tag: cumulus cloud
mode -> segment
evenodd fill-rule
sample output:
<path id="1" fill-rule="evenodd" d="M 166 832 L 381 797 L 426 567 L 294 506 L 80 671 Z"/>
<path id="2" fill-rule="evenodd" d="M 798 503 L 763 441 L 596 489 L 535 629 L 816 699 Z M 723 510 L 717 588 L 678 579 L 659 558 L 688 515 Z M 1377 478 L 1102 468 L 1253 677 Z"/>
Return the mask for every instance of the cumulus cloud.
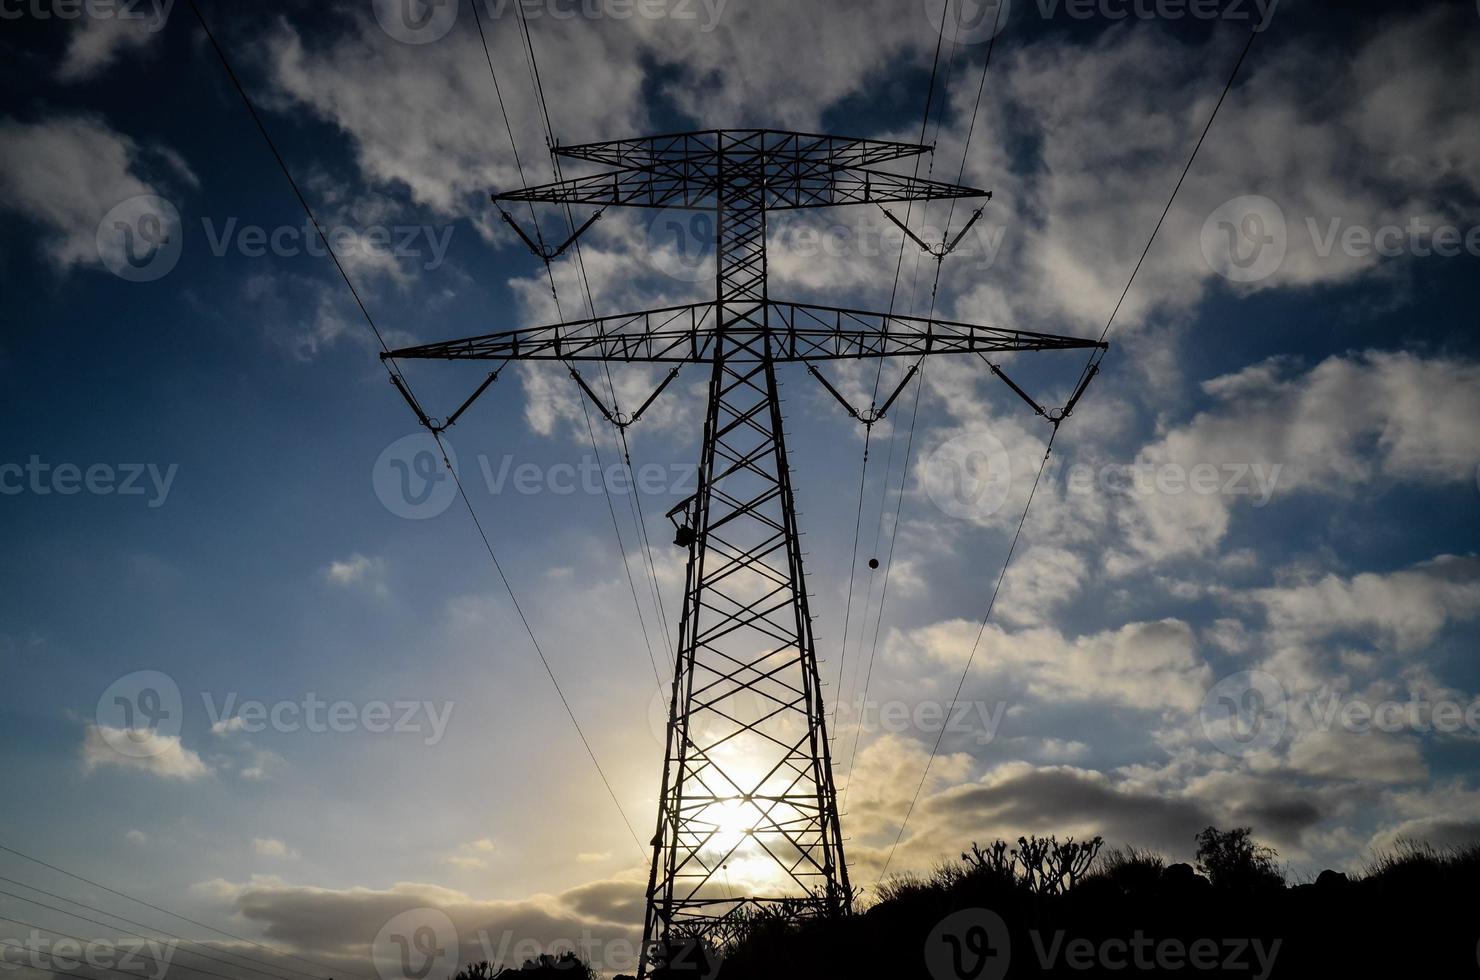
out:
<path id="1" fill-rule="evenodd" d="M 1298 773 L 1329 779 L 1361 780 L 1372 783 L 1415 783 L 1427 779 L 1428 773 L 1418 739 L 1413 736 L 1390 735 L 1378 732 L 1355 733 L 1338 730 L 1302 732 L 1295 737 L 1289 748 L 1288 763 Z"/>
<path id="2" fill-rule="evenodd" d="M 82 754 L 85 771 L 91 773 L 100 768 L 113 767 L 142 771 L 161 778 L 191 781 L 209 775 L 212 771 L 196 752 L 184 747 L 179 736 L 162 734 L 154 731 L 117 729 L 108 726 L 88 725 L 85 731 Z M 121 751 L 115 746 L 124 746 L 128 751 Z"/>
<path id="3" fill-rule="evenodd" d="M 1264 494 L 1257 482 L 1273 491 L 1266 504 L 1300 492 L 1347 498 L 1358 492 L 1400 484 L 1437 485 L 1472 482 L 1480 449 L 1480 434 L 1464 420 L 1480 417 L 1480 363 L 1470 360 L 1396 352 L 1370 352 L 1330 357 L 1304 372 L 1287 359 L 1268 360 L 1205 382 L 1202 387 L 1215 404 L 1139 450 L 1136 462 L 1154 471 L 1173 467 L 1188 474 L 1197 466 L 1218 467 L 1220 481 L 1242 470 L 1241 493 L 1141 492 L 1117 497 L 1116 520 L 1127 545 L 1135 554 L 1150 560 L 1209 553 L 1227 536 L 1235 506 L 1259 504 Z"/>
<path id="4" fill-rule="evenodd" d="M 893 871 L 928 868 L 945 856 L 959 853 L 968 843 L 1030 834 L 1088 837 L 1101 834 L 1114 843 L 1154 847 L 1174 855 L 1187 855 L 1194 834 L 1217 819 L 1218 811 L 1191 797 L 1137 788 L 1123 777 L 1062 765 L 1036 766 L 1023 762 L 1003 763 L 977 776 L 968 776 L 972 766 L 963 759 L 947 760 L 948 774 L 927 787 L 897 848 L 893 844 L 924 761 L 924 750 L 915 753 L 882 741 L 871 750 L 897 758 L 902 764 L 902 800 L 875 800 L 862 821 L 850 812 L 848 831 L 856 839 L 848 854 L 855 878 L 869 879 L 883 871 L 885 859 Z"/>
<path id="5" fill-rule="evenodd" d="M 483 838 L 477 840 L 463 843 L 457 851 L 444 857 L 444 862 L 464 871 L 481 870 L 487 866 L 487 859 L 496 852 L 497 848 L 493 840 L 488 838 Z"/>
<path id="6" fill-rule="evenodd" d="M 234 912 L 258 925 L 272 945 L 310 954 L 344 971 L 372 972 L 363 958 L 384 926 L 394 917 L 415 910 L 435 910 L 446 915 L 456 935 L 437 938 L 456 947 L 448 960 L 463 963 L 487 959 L 510 966 L 516 942 L 535 943 L 543 950 L 556 943 L 570 944 L 590 936 L 599 970 L 635 973 L 636 960 L 627 961 L 629 950 L 635 956 L 641 925 L 644 872 L 635 872 L 587 883 L 558 894 L 539 894 L 520 900 L 483 901 L 456 890 L 426 883 L 399 883 L 385 890 L 360 887 L 339 889 L 295 885 L 270 876 L 239 883 L 218 879 L 197 885 L 195 891 L 229 905 Z"/>
<path id="7" fill-rule="evenodd" d="M 1114 630 L 1069 639 L 1051 627 L 1009 632 L 992 623 L 982 633 L 974 664 L 986 676 L 1010 677 L 1023 685 L 1033 697 L 1048 701 L 1067 698 L 1144 710 L 1191 710 L 1201 703 L 1213 674 L 1197 653 L 1196 635 L 1186 623 L 1171 619 L 1149 623 L 1133 623 Z M 896 661 L 918 663 L 921 659 L 957 667 L 965 665 L 972 652 L 980 624 L 956 619 L 898 634 L 890 638 L 889 653 Z"/>
<path id="8" fill-rule="evenodd" d="M 263 48 L 276 93 L 339 127 L 351 140 L 361 172 L 379 185 L 405 187 L 414 202 L 447 216 L 473 216 L 487 232 L 493 227 L 485 195 L 491 187 L 519 187 L 519 175 L 507 137 L 496 123 L 502 116 L 471 19 L 438 43 L 437 57 L 429 57 L 424 49 L 390 40 L 376 25 L 367 7 L 348 33 L 326 42 L 308 39 L 281 21 Z M 538 38 L 549 64 L 582 65 L 581 72 L 545 72 L 545 91 L 562 131 L 597 138 L 611 130 L 632 131 L 642 123 L 641 90 L 644 74 L 640 64 L 622 53 L 623 35 L 584 30 L 547 32 Z M 550 179 L 542 161 L 542 124 L 533 94 L 528 84 L 504 85 L 505 100 L 532 180 Z M 518 65 L 524 60 L 517 30 L 489 31 L 495 64 Z"/>
<path id="9" fill-rule="evenodd" d="M 57 71 L 58 80 L 70 83 L 85 81 L 100 75 L 126 54 L 144 49 L 160 36 L 163 23 L 150 18 L 123 16 L 84 16 L 72 26 L 63 60 Z"/>
<path id="10" fill-rule="evenodd" d="M 0 206 L 17 212 L 43 227 L 45 251 L 59 270 L 103 266 L 100 248 L 108 246 L 112 238 L 99 236 L 99 224 L 112 209 L 132 199 L 147 195 L 162 196 L 162 185 L 145 178 L 146 152 L 131 138 L 114 130 L 99 118 L 81 115 L 60 116 L 36 123 L 24 123 L 0 117 Z M 178 174 L 183 162 L 171 155 L 165 163 Z M 161 228 L 164 235 L 181 233 L 178 226 Z"/>
<path id="11" fill-rule="evenodd" d="M 1268 37 L 1224 107 L 1117 321 L 1132 331 L 1155 311 L 1183 312 L 1221 283 L 1199 246 L 1204 222 L 1223 202 L 1241 195 L 1264 194 L 1282 207 L 1290 230 L 1289 252 L 1278 273 L 1245 289 L 1271 289 L 1339 283 L 1382 270 L 1380 255 L 1321 254 L 1304 218 L 1324 227 L 1331 218 L 1372 228 L 1421 218 L 1431 223 L 1472 213 L 1480 193 L 1480 145 L 1474 136 L 1477 108 L 1458 94 L 1480 81 L 1480 70 L 1445 38 L 1460 25 L 1463 11 L 1435 8 L 1374 25 L 1351 59 L 1321 59 L 1305 40 Z M 1001 263 L 992 270 L 1029 287 L 1014 295 L 1010 311 L 977 302 L 978 311 L 1094 328 L 1107 318 L 1205 121 L 1241 39 L 1225 32 L 1191 44 L 1158 30 L 1108 30 L 1082 46 L 1046 39 L 1010 49 L 980 124 L 1000 142 L 976 141 L 967 177 L 999 191 L 993 208 L 1011 215 Z M 1390 105 L 1411 103 L 1423 109 L 1405 115 L 1402 127 L 1383 124 Z M 974 79 L 967 72 L 951 95 L 959 106 L 974 98 Z M 1010 151 L 1026 128 L 1038 151 L 1028 158 Z M 950 156 L 963 127 L 950 127 L 938 153 Z"/>
<path id="12" fill-rule="evenodd" d="M 356 553 L 347 558 L 333 561 L 324 571 L 325 579 L 331 584 L 345 588 L 364 588 L 380 596 L 388 595 L 389 589 L 386 580 L 389 564 L 381 557 L 369 557 Z"/>
<path id="13" fill-rule="evenodd" d="M 1480 613 L 1480 559 L 1445 555 L 1390 574 L 1363 573 L 1347 578 L 1329 573 L 1307 582 L 1251 590 L 1240 595 L 1238 601 L 1264 610 L 1270 629 L 1288 642 L 1306 642 L 1344 635 L 1371 636 L 1403 653 L 1415 653 L 1428 647 L 1445 627 L 1454 622 L 1474 620 Z"/>
<path id="14" fill-rule="evenodd" d="M 299 852 L 285 844 L 282 840 L 274 838 L 253 838 L 251 843 L 255 854 L 260 857 L 290 860 L 297 860 L 300 856 Z"/>

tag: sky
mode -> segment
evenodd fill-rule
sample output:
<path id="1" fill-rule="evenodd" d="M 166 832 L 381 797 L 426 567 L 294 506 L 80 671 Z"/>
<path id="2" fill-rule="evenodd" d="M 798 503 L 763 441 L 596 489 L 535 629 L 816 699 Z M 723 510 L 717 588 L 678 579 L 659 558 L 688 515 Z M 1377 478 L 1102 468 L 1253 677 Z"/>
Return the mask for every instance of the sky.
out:
<path id="1" fill-rule="evenodd" d="M 1442 845 L 1480 838 L 1477 504 L 1480 497 L 1480 364 L 1474 287 L 1480 254 L 1480 15 L 1474 3 L 1226 3 L 1017 0 L 1000 21 L 942 18 L 935 2 L 745 0 L 555 1 L 526 7 L 554 134 L 566 144 L 709 127 L 756 126 L 917 141 L 934 144 L 920 172 L 993 191 L 993 200 L 938 271 L 877 209 L 841 208 L 775 217 L 769 239 L 772 297 L 869 309 L 937 316 L 1087 338 L 1104 330 L 1252 29 L 1255 42 L 1114 320 L 1103 370 L 1059 432 L 990 621 L 981 625 L 1052 429 L 977 359 L 934 357 L 869 438 L 799 365 L 779 372 L 854 884 L 870 890 L 882 871 L 921 870 L 998 835 L 1097 835 L 1187 859 L 1203 826 L 1250 826 L 1299 875 L 1352 869 L 1404 837 Z M 684 562 L 663 513 L 693 490 L 706 377 L 689 367 L 630 432 L 635 495 L 616 439 L 561 368 L 509 367 L 447 435 L 464 482 L 530 628 L 526 630 L 461 504 L 417 488 L 418 424 L 377 363 L 378 346 L 186 4 L 89 5 L 1 2 L 0 207 L 0 533 L 0 755 L 10 790 L 0 802 L 0 843 L 240 935 L 345 971 L 380 956 L 389 922 L 435 908 L 460 960 L 594 935 L 599 965 L 617 971 L 641 927 L 645 835 L 656 809 L 665 707 L 656 678 L 673 648 Z M 544 270 L 488 201 L 488 191 L 551 180 L 542 119 L 513 7 L 488 0 L 481 9 L 508 127 L 468 7 L 355 2 L 231 6 L 205 0 L 204 12 L 386 340 L 396 347 L 551 322 L 586 306 L 573 252 Z M 593 307 L 608 314 L 703 300 L 713 272 L 687 215 L 609 210 L 580 242 Z M 1078 352 L 1009 356 L 1000 365 L 1046 407 L 1065 404 L 1084 363 Z M 431 415 L 447 417 L 488 367 L 416 363 L 405 371 Z M 0 873 L 132 914 L 124 901 L 4 851 Z M 855 406 L 869 404 L 877 366 L 851 361 L 824 369 Z M 654 368 L 615 367 L 611 384 L 628 412 L 662 379 Z M 910 227 L 932 239 L 961 230 L 969 209 L 912 208 Z M 534 633 L 616 795 L 609 796 L 535 653 Z M 903 834 L 899 830 L 939 735 L 941 744 Z M 876 384 L 891 392 L 908 365 L 887 363 Z"/>

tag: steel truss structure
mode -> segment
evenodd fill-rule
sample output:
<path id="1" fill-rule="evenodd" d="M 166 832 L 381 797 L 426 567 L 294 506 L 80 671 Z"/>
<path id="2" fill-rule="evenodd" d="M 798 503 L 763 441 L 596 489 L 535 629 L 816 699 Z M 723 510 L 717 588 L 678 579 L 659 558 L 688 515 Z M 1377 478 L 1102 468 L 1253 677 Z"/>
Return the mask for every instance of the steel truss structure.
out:
<path id="1" fill-rule="evenodd" d="M 682 940 L 723 946 L 749 916 L 845 916 L 852 904 L 777 387 L 777 364 L 845 359 L 1102 348 L 1095 341 L 929 319 L 771 300 L 767 288 L 767 212 L 838 205 L 987 197 L 986 192 L 872 169 L 929 151 L 924 145 L 754 129 L 697 132 L 555 148 L 565 158 L 606 165 L 609 171 L 494 196 L 494 202 L 702 209 L 714 214 L 716 296 L 713 302 L 529 328 L 395 350 L 388 358 L 706 364 L 710 370 L 698 493 L 671 511 L 688 559 L 644 929 L 644 974 Z M 731 882 L 767 882 L 758 894 L 735 895 Z"/>

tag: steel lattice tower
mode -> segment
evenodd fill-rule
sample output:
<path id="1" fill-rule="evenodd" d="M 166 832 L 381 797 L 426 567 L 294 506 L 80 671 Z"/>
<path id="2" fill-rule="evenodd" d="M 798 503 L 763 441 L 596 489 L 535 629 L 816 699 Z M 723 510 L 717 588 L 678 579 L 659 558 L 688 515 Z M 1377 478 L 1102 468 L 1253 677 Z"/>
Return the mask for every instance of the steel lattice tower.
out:
<path id="1" fill-rule="evenodd" d="M 566 158 L 606 165 L 604 172 L 494 196 L 494 201 L 705 210 L 714 215 L 717 293 L 713 302 L 582 320 L 402 349 L 387 358 L 530 360 L 593 361 L 710 365 L 698 493 L 671 511 L 688 560 L 644 931 L 644 973 L 671 943 L 696 938 L 723 946 L 747 916 L 761 910 L 792 917 L 846 915 L 851 899 L 777 387 L 777 364 L 855 358 L 1080 349 L 1104 346 L 1082 339 L 832 307 L 776 302 L 767 295 L 766 214 L 773 210 L 989 196 L 985 192 L 872 168 L 929 151 L 922 145 L 766 130 L 719 130 L 561 147 L 554 151 Z M 759 895 L 734 895 L 727 881 L 730 864 L 769 870 L 774 887 Z M 569 245 L 554 250 L 536 247 L 548 261 Z M 602 408 L 619 425 L 632 421 Z"/>

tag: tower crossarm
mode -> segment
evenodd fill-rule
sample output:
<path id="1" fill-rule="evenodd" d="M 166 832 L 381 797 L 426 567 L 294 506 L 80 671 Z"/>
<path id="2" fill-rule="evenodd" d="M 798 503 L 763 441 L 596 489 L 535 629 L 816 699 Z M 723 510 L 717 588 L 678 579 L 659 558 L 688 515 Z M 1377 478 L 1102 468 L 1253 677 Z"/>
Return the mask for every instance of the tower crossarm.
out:
<path id="1" fill-rule="evenodd" d="M 831 166 L 869 166 L 930 152 L 928 145 L 903 142 L 765 129 L 727 129 L 687 132 L 557 147 L 554 151 L 564 157 L 624 168 L 642 169 L 682 164 L 696 165 L 714 161 L 721 155 L 762 159 L 774 165 L 805 161 L 821 162 Z"/>
<path id="2" fill-rule="evenodd" d="M 877 204 L 988 197 L 988 191 L 862 167 L 838 167 L 824 162 L 801 159 L 774 167 L 757 162 L 754 179 L 764 184 L 764 209 L 781 210 L 854 204 Z M 494 203 L 527 202 L 573 205 L 717 210 L 720 182 L 717 167 L 672 160 L 649 168 L 615 170 L 492 195 Z M 734 174 L 727 174 L 725 180 L 734 181 Z"/>
<path id="3" fill-rule="evenodd" d="M 1022 352 L 1103 348 L 1108 345 L 1089 339 L 930 318 L 881 313 L 818 305 L 769 302 L 767 324 L 775 344 L 775 361 L 812 361 L 939 354 Z"/>
<path id="4" fill-rule="evenodd" d="M 994 353 L 1104 348 L 1094 340 L 1014 329 L 832 307 L 770 301 L 743 322 L 725 328 L 731 336 L 769 334 L 773 362 L 804 362 L 880 357 L 962 353 Z M 399 359 L 600 361 L 638 363 L 709 363 L 717 350 L 717 308 L 712 302 L 542 326 L 405 348 L 385 356 Z M 741 362 L 756 345 L 733 344 L 728 357 Z"/>

